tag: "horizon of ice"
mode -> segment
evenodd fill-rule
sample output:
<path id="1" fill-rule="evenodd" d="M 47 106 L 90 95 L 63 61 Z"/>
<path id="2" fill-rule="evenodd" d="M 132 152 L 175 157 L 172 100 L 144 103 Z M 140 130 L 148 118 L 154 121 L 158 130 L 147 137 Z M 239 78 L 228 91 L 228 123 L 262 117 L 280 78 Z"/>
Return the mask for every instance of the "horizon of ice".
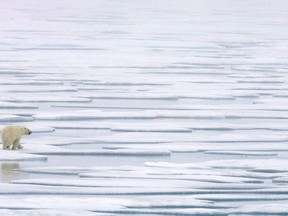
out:
<path id="1" fill-rule="evenodd" d="M 0 77 L 0 130 L 7 125 L 23 125 L 34 132 L 29 136 L 22 136 L 21 141 L 24 148 L 16 151 L 0 149 L 0 215 L 10 216 L 51 215 L 67 216 L 80 215 L 94 216 L 145 215 L 249 216 L 264 215 L 288 215 L 288 155 L 287 134 L 288 102 L 287 25 L 287 13 L 288 5 L 286 1 L 253 0 L 247 1 L 225 0 L 216 3 L 211 0 L 196 1 L 178 0 L 118 1 L 86 0 L 84 4 L 74 0 L 51 1 L 21 0 L 23 1 L 0 1 Z"/>

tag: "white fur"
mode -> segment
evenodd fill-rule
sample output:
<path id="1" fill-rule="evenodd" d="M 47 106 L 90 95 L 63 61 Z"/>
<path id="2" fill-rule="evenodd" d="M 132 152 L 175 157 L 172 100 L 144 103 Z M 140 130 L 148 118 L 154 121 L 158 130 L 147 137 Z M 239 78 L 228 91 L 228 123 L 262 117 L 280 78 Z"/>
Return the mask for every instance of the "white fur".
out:
<path id="1" fill-rule="evenodd" d="M 12 145 L 12 150 L 21 149 L 23 148 L 20 143 L 20 138 L 21 140 L 22 135 L 27 135 L 31 133 L 31 132 L 29 129 L 22 126 L 18 126 L 10 125 L 12 126 L 7 126 L 3 128 L 1 132 L 1 136 L 3 144 L 3 149 L 6 150 L 10 149 Z"/>

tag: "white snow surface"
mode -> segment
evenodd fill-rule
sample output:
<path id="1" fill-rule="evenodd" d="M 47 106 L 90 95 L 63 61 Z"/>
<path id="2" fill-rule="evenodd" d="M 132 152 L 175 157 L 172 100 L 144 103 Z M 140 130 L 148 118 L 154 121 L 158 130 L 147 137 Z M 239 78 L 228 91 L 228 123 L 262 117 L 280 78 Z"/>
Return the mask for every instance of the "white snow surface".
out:
<path id="1" fill-rule="evenodd" d="M 288 215 L 288 149 L 287 138 L 288 98 L 287 94 L 288 86 L 287 15 L 288 1 L 251 0 L 247 1 L 228 0 L 218 1 L 156 0 L 139 1 L 127 0 L 87 0 L 83 2 L 74 0 L 55 1 L 20 0 L 22 1 L 0 1 L 0 130 L 7 125 L 23 125 L 32 131 L 31 136 L 22 136 L 21 143 L 24 148 L 19 150 L 0 150 L 0 215 L 15 216 L 62 216 L 85 215 L 89 216 L 150 215 L 245 216 L 268 215 Z"/>
<path id="2" fill-rule="evenodd" d="M 34 154 L 30 154 L 24 153 L 20 151 L 5 150 L 1 150 L 0 153 L 0 161 L 26 161 L 43 160 L 47 160 L 47 157 L 45 156 L 38 155 Z"/>

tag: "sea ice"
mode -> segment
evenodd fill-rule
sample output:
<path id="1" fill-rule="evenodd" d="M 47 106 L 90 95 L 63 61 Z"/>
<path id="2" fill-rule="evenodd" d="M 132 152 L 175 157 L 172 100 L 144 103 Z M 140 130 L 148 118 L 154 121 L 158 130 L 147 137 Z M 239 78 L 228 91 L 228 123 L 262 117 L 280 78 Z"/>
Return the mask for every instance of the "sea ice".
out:
<path id="1" fill-rule="evenodd" d="M 46 156 L 31 154 L 24 153 L 19 151 L 7 150 L 1 150 L 0 153 L 0 161 L 38 161 L 47 160 L 47 158 Z"/>
<path id="2" fill-rule="evenodd" d="M 6 109 L 4 110 L 9 109 L 39 109 L 37 108 L 39 107 L 35 106 L 28 104 L 20 104 L 16 103 L 8 102 L 1 101 L 0 104 L 0 109 Z"/>
<path id="3" fill-rule="evenodd" d="M 1 209 L 0 212 L 1 215 L 10 216 L 36 216 L 40 215 L 51 216 L 77 216 L 81 215 L 90 216 L 115 216 L 115 214 L 110 214 L 91 212 L 87 211 L 83 210 L 84 211 L 78 210 L 54 210 L 44 209 L 38 210 L 25 209 L 25 207 L 21 209 L 23 210 L 17 210 L 9 209 L 11 210 L 5 209 Z M 15 202 L 17 201 L 12 201 Z"/>
<path id="4" fill-rule="evenodd" d="M 92 215 L 195 215 L 199 216 L 288 215 L 287 118 L 288 114 L 287 79 L 287 1 L 281 0 L 269 3 L 257 0 L 249 1 L 232 1 L 224 0 L 215 5 L 210 1 L 161 0 L 131 1 L 102 1 L 88 0 L 84 2 L 67 0 L 57 1 L 26 0 L 22 1 L 0 1 L 0 76 L 0 127 L 10 124 L 23 125 L 36 132 L 22 138 L 24 148 L 16 151 L 0 151 L 0 215 L 10 216 L 53 215 L 61 216 Z"/>
<path id="5" fill-rule="evenodd" d="M 128 113 L 122 112 L 112 112 L 114 113 L 108 112 L 104 112 L 97 110 L 83 110 L 79 111 L 75 111 L 67 113 L 66 111 L 60 111 L 56 113 L 40 113 L 33 116 L 36 120 L 51 120 L 60 121 L 58 120 L 66 121 L 71 120 L 69 121 L 78 120 L 85 120 L 106 119 L 152 119 L 156 117 L 155 115 L 147 113 L 127 112 Z"/>
<path id="6" fill-rule="evenodd" d="M 10 114 L 11 115 L 6 115 L 2 114 L 1 116 L 0 114 L 0 123 L 6 123 L 21 122 L 26 122 L 33 121 L 33 118 L 31 117 L 26 117 L 14 115 Z"/>
<path id="7" fill-rule="evenodd" d="M 14 98 L 6 99 L 5 101 L 9 102 L 28 103 L 53 103 L 57 102 L 76 103 L 88 103 L 92 101 L 91 99 L 80 98 L 72 97 L 68 96 L 68 97 L 60 97 L 56 95 L 54 96 L 49 96 L 45 95 L 41 96 L 39 95 L 31 97 L 30 95 L 27 96 L 23 95 L 23 96 L 18 98 Z"/>
<path id="8" fill-rule="evenodd" d="M 56 146 L 39 144 L 24 144 L 26 148 L 22 151 L 30 154 L 57 155 L 76 155 L 80 156 L 89 155 L 101 156 L 99 155 L 106 156 L 170 156 L 170 152 L 169 151 L 161 150 L 145 150 L 137 149 L 133 150 L 127 149 L 112 150 L 106 149 L 98 149 L 94 150 L 88 149 L 77 149 L 65 148 Z"/>

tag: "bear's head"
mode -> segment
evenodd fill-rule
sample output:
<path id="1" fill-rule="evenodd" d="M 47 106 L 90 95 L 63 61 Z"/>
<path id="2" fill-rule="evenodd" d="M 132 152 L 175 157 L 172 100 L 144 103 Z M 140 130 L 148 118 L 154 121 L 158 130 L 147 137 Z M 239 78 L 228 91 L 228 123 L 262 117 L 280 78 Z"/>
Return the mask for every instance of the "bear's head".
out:
<path id="1" fill-rule="evenodd" d="M 32 131 L 25 127 L 23 127 L 23 135 L 29 135 L 33 132 Z"/>

